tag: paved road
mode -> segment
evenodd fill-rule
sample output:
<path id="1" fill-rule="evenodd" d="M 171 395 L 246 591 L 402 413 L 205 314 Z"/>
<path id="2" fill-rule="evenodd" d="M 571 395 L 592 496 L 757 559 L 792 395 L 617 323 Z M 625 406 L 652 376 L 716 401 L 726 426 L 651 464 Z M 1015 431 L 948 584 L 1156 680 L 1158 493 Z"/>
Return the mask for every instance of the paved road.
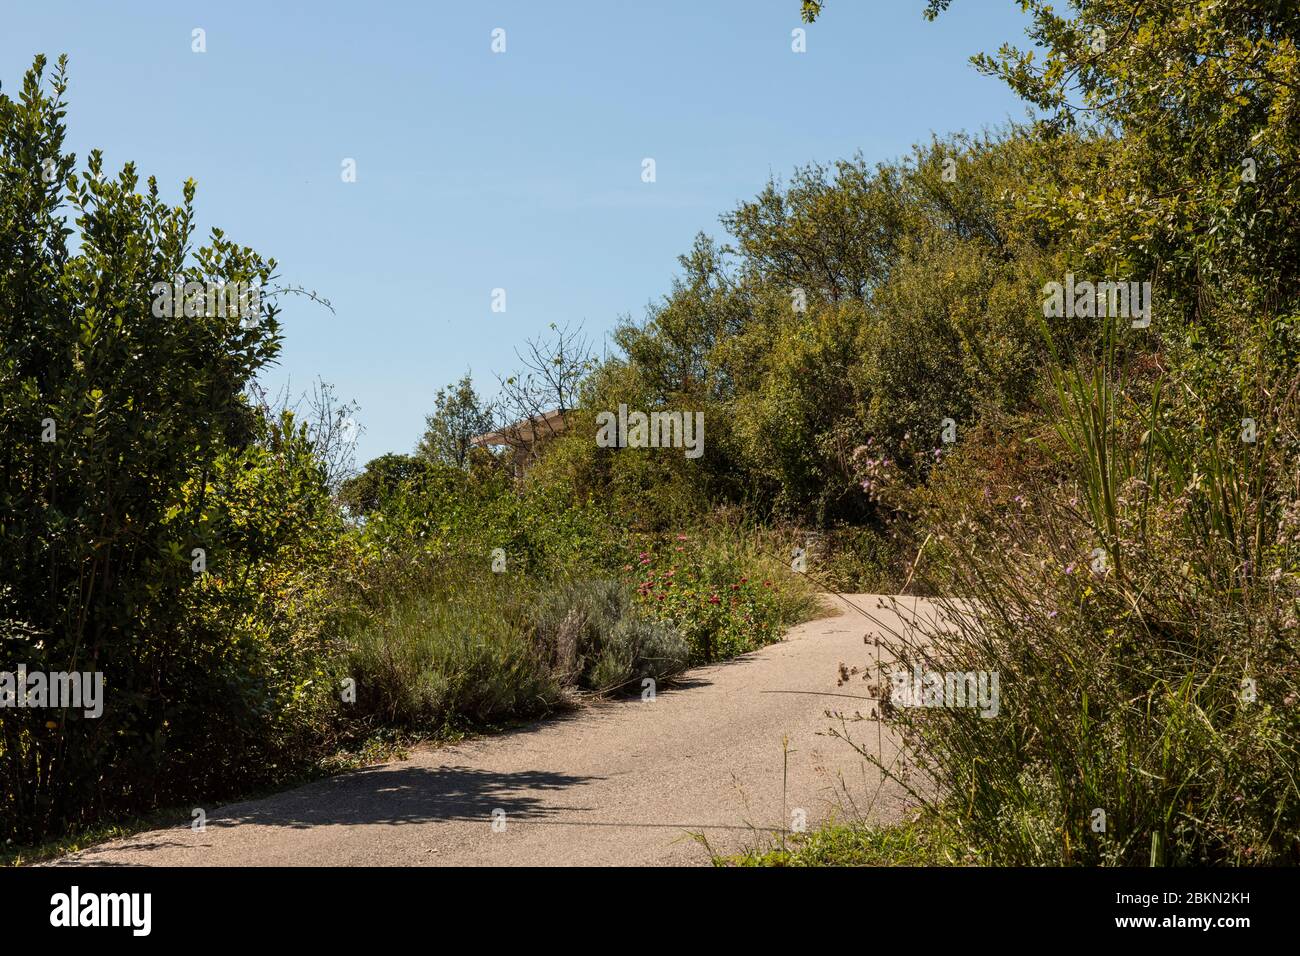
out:
<path id="1" fill-rule="evenodd" d="M 895 785 L 879 786 L 878 775 L 842 741 L 824 735 L 834 722 L 827 710 L 871 714 L 871 702 L 835 695 L 869 693 L 860 673 L 839 685 L 840 664 L 861 667 L 875 661 L 877 624 L 840 601 L 841 613 L 799 626 L 783 641 L 734 661 L 689 671 L 677 687 L 661 689 L 655 700 L 627 699 L 596 704 L 564 717 L 452 746 L 417 749 L 411 759 L 334 777 L 266 798 L 208 810 L 207 829 L 196 833 L 186 826 L 144 833 L 65 857 L 59 864 L 166 865 L 672 865 L 709 863 L 709 853 L 691 834 L 702 834 L 719 852 L 770 844 L 773 831 L 804 809 L 810 827 L 834 812 L 841 818 L 896 819 L 904 810 L 904 796 Z M 853 605 L 884 623 L 901 626 L 897 615 L 874 596 L 853 595 Z M 877 725 L 870 719 L 850 724 L 853 736 L 876 750 Z M 880 735 L 887 762 L 896 752 L 894 740 L 884 731 Z M 789 739 L 788 777 L 783 795 L 783 736 Z M 900 610 L 926 610 L 908 597 Z"/>

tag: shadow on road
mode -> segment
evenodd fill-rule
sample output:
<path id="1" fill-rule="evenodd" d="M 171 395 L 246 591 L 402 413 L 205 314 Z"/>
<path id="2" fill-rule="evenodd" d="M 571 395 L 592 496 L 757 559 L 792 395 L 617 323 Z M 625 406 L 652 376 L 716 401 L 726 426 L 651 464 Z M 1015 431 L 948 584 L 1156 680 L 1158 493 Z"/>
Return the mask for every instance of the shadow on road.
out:
<path id="1" fill-rule="evenodd" d="M 278 827 L 303 828 L 326 825 L 399 824 L 444 821 L 489 821 L 494 810 L 503 810 L 511 820 L 534 820 L 558 813 L 577 811 L 585 808 L 543 804 L 537 793 L 574 787 L 600 778 L 542 771 L 502 773 L 457 766 L 439 768 L 404 766 L 369 768 L 325 780 L 254 803 L 230 805 L 208 820 L 208 828 L 220 828 L 248 824 Z"/>

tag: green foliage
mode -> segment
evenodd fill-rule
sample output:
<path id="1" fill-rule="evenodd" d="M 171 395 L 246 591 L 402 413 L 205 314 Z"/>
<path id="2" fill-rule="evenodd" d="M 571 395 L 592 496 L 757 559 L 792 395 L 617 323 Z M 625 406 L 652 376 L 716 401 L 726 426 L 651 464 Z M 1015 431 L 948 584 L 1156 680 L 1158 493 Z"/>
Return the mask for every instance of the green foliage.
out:
<path id="1" fill-rule="evenodd" d="M 348 583 L 367 602 L 372 591 L 379 598 L 407 586 L 418 586 L 427 574 L 435 574 L 450 561 L 468 560 L 490 569 L 494 550 L 502 550 L 507 574 L 541 580 L 569 571 L 609 569 L 620 532 L 603 509 L 591 502 L 568 500 L 543 485 L 517 486 L 508 475 L 496 468 L 466 471 L 450 466 L 422 463 L 407 480 L 397 483 L 353 535 L 354 551 L 345 572 Z"/>
<path id="2" fill-rule="evenodd" d="M 456 729 L 482 728 L 545 713 L 561 704 L 562 687 L 552 675 L 538 647 L 530 640 L 526 622 L 535 592 L 517 580 L 473 570 L 459 562 L 455 570 L 448 568 L 418 591 L 404 592 L 350 634 L 349 673 L 356 679 L 356 699 L 348 715 L 357 721 L 433 733 Z"/>
<path id="3" fill-rule="evenodd" d="M 945 417 L 968 427 L 980 415 L 1021 411 L 1035 401 L 1037 375 L 1047 357 L 1031 307 L 1046 277 L 1062 272 L 1054 227 L 1034 220 L 1033 207 L 1021 198 L 1094 176 L 1104 145 L 1069 133 L 1049 147 L 1015 126 L 1002 133 L 934 139 L 900 162 L 870 166 L 860 158 L 797 169 L 787 184 L 773 181 L 756 197 L 721 218 L 734 243 L 720 246 L 702 235 L 681 259 L 682 275 L 641 324 L 624 323 L 613 336 L 621 351 L 585 382 L 581 412 L 542 468 L 587 494 L 611 501 L 638 527 L 660 531 L 699 517 L 718 503 L 743 505 L 760 516 L 786 518 L 822 528 L 843 524 L 879 526 L 884 518 L 855 477 L 854 456 L 870 444 L 889 456 L 912 484 L 925 480 Z M 594 412 L 619 407 L 703 411 L 708 453 L 696 461 L 651 450 L 594 448 Z M 1096 348 L 1097 332 L 1080 321 L 1057 336 L 1064 355 Z"/>
<path id="4" fill-rule="evenodd" d="M 930 807 L 960 857 L 988 863 L 1185 864 L 1295 863 L 1300 847 L 1300 813 L 1294 771 L 1300 751 L 1295 661 L 1300 655 L 1296 514 L 1300 457 L 1296 286 L 1297 12 L 1293 4 L 1240 0 L 1207 4 L 1113 0 L 1058 5 L 1029 0 L 1031 52 L 1007 47 L 973 59 L 1043 112 L 1026 149 L 1006 140 L 991 153 L 1018 168 L 989 210 L 987 242 L 939 243 L 923 228 L 907 227 L 927 253 L 902 252 L 876 302 L 892 302 L 898 325 L 871 329 L 879 348 L 865 364 L 873 401 L 894 398 L 858 467 L 878 505 L 925 534 L 923 576 L 937 593 L 964 595 L 949 626 L 906 644 L 904 664 L 998 671 L 1003 691 L 999 718 L 986 721 L 962 709 L 891 709 L 941 800 Z M 1033 285 L 1068 272 L 1153 281 L 1156 315 L 1144 333 L 1098 321 L 1044 325 L 1045 352 L 1024 333 L 1036 321 Z M 918 471 L 897 431 L 915 445 L 925 409 L 978 396 L 957 447 Z M 831 828 L 807 846 L 837 846 L 844 833 Z M 834 850 L 803 858 L 826 863 L 840 858 Z M 1107 814 L 1104 833 L 1092 827 L 1096 808 Z M 932 0 L 925 13 L 932 19 L 950 4 Z"/>
<path id="5" fill-rule="evenodd" d="M 492 429 L 493 417 L 491 406 L 484 404 L 474 389 L 469 373 L 452 387 L 439 389 L 435 397 L 435 411 L 426 418 L 426 430 L 419 443 L 417 454 L 432 462 L 463 468 L 470 467 L 471 439 Z"/>
<path id="6" fill-rule="evenodd" d="M 351 536 L 352 558 L 343 575 L 343 589 L 354 601 L 351 667 L 358 676 L 358 717 L 371 725 L 390 724 L 429 731 L 476 726 L 545 713 L 572 692 L 616 693 L 640 689 L 640 680 L 669 678 L 691 662 L 719 660 L 773 641 L 812 606 L 806 591 L 772 560 L 756 552 L 742 534 L 710 530 L 682 556 L 682 585 L 665 604 L 636 591 L 629 577 L 633 567 L 623 556 L 640 547 L 609 512 L 593 503 L 576 503 L 542 479 L 518 486 L 500 473 L 479 474 L 432 465 L 415 478 L 400 484 Z M 709 601 L 714 591 L 725 591 L 726 600 Z M 778 581 L 759 587 L 760 573 Z"/>
<path id="7" fill-rule="evenodd" d="M 389 453 L 369 461 L 361 473 L 344 481 L 339 490 L 339 500 L 354 516 L 366 516 L 376 511 L 406 483 L 434 472 L 432 463 L 420 457 Z"/>
<path id="8" fill-rule="evenodd" d="M 767 867 L 932 866 L 968 864 L 973 861 L 951 846 L 951 839 L 933 819 L 922 817 L 887 826 L 832 822 L 805 834 L 790 834 L 785 837 L 785 847 L 758 847 L 734 857 L 714 858 L 717 866 Z"/>
<path id="9" fill-rule="evenodd" d="M 973 59 L 1041 111 L 1033 126 L 931 139 L 897 162 L 869 165 L 860 157 L 800 168 L 722 217 L 726 243 L 698 235 L 666 297 L 613 333 L 614 354 L 595 366 L 567 349 L 502 384 L 526 415 L 559 398 L 569 425 L 518 483 L 499 458 L 468 445 L 491 419 L 468 377 L 439 393 L 417 456 L 382 455 L 330 499 L 320 451 L 293 417 L 258 413 L 246 391 L 280 346 L 273 305 L 251 329 L 232 315 L 155 317 L 150 292 L 159 280 L 269 283 L 276 264 L 214 232 L 191 256 L 194 184 L 172 208 L 127 165 L 114 179 L 64 153 L 63 62 L 47 82 L 40 58 L 15 99 L 0 97 L 0 527 L 2 658 L 46 670 L 103 670 L 111 704 L 101 720 L 0 711 L 0 824 L 27 838 L 184 796 L 276 778 L 344 736 L 392 727 L 433 734 L 542 715 L 576 692 L 607 692 L 763 646 L 814 609 L 810 591 L 784 562 L 797 526 L 818 530 L 821 582 L 871 590 L 902 586 L 974 599 L 915 656 L 1003 675 L 1001 717 L 893 708 L 940 796 L 921 829 L 830 828 L 765 861 L 790 865 L 885 859 L 1032 863 L 1295 862 L 1300 511 L 1297 153 L 1300 12 L 1281 0 L 1024 2 L 1038 56 L 1011 47 Z M 1156 315 L 1146 331 L 1084 318 L 1042 320 L 1042 286 L 1067 274 L 1153 282 Z M 619 407 L 704 413 L 706 454 L 595 446 L 595 416 Z M 333 690 L 344 673 L 358 678 L 358 702 L 340 712 Z M 729 524 L 735 507 L 779 530 Z M 1094 807 L 1108 812 L 1105 835 L 1088 827 Z M 191 573 L 193 548 L 205 549 L 208 574 Z"/>
<path id="10" fill-rule="evenodd" d="M 424 582 L 422 589 L 397 596 L 383 611 L 368 618 L 350 637 L 350 672 L 357 680 L 357 700 L 350 716 L 363 723 L 433 733 L 486 728 L 542 715 L 567 705 L 571 692 L 610 693 L 640 691 L 642 678 L 665 679 L 686 667 L 687 643 L 672 627 L 646 619 L 633 604 L 627 588 L 613 581 L 543 581 L 492 573 L 463 560 Z"/>
<path id="11" fill-rule="evenodd" d="M 1043 436 L 1064 477 L 1021 481 L 1013 507 L 981 506 L 961 480 L 933 490 L 930 520 L 944 531 L 943 590 L 969 596 L 968 609 L 906 654 L 904 663 L 951 670 L 986 669 L 1001 674 L 1001 714 L 989 721 L 962 710 L 896 710 L 894 719 L 919 743 L 918 760 L 951 798 L 936 810 L 964 838 L 968 852 L 991 864 L 1234 864 L 1295 862 L 1300 851 L 1300 798 L 1293 772 L 1300 755 L 1300 690 L 1293 662 L 1300 656 L 1300 563 L 1295 378 L 1268 390 L 1287 399 L 1262 414 L 1258 441 L 1242 442 L 1237 424 L 1190 439 L 1185 417 L 1166 409 L 1159 384 L 1151 392 L 1112 378 L 1104 367 L 1093 373 L 1061 372 L 1056 434 Z M 1106 813 L 1105 832 L 1092 829 L 1095 807 Z"/>
<path id="12" fill-rule="evenodd" d="M 329 585 L 343 526 L 330 500 L 324 472 L 306 428 L 287 414 L 260 424 L 255 442 L 240 452 L 227 451 L 215 464 L 209 485 L 189 484 L 173 512 L 180 516 L 197 498 L 208 501 L 199 540 L 207 549 L 208 571 L 186 590 L 179 611 L 192 636 L 191 644 L 170 649 L 169 665 L 176 670 L 164 699 L 144 697 L 140 706 L 155 707 L 170 737 L 159 772 L 161 793 L 176 800 L 190 793 L 229 794 L 298 773 L 309 760 L 326 755 L 334 730 L 339 668 L 338 609 Z"/>
<path id="13" fill-rule="evenodd" d="M 230 497 L 234 461 L 249 472 L 242 491 L 265 495 L 269 501 L 302 500 L 311 477 L 291 435 L 264 428 L 244 393 L 254 374 L 274 358 L 280 345 L 274 305 L 264 298 L 261 321 L 249 327 L 233 312 L 155 316 L 153 285 L 179 276 L 186 282 L 269 284 L 276 264 L 230 242 L 219 229 L 190 257 L 195 184 L 186 182 L 181 206 L 167 206 L 152 178 L 141 195 L 134 166 L 108 177 L 97 151 L 78 174 L 75 157 L 63 153 L 66 78 L 64 60 L 47 80 L 45 58 L 37 58 L 17 99 L 0 96 L 0 349 L 0 561 L 6 569 L 0 600 L 5 666 L 24 662 L 31 671 L 101 671 L 105 676 L 106 712 L 95 720 L 68 709 L 49 715 L 24 708 L 0 711 L 0 821 L 5 831 L 25 838 L 82 822 L 113 808 L 155 801 L 213 755 L 227 719 L 239 727 L 234 738 L 272 742 L 296 716 L 276 709 L 274 694 L 294 695 L 302 672 L 277 673 L 289 652 L 271 649 L 275 612 L 260 599 L 224 593 L 226 616 L 202 616 L 211 583 L 190 570 L 193 548 L 207 548 L 211 576 L 244 582 L 296 547 L 313 518 L 291 512 L 275 519 Z M 261 453 L 252 450 L 263 439 L 274 442 Z"/>
<path id="14" fill-rule="evenodd" d="M 561 675 L 566 685 L 603 693 L 641 689 L 640 682 L 646 678 L 661 680 L 683 670 L 689 661 L 687 640 L 673 627 L 648 619 L 634 601 L 629 587 L 612 579 L 558 583 L 542 601 L 535 619 L 535 643 L 547 653 L 554 673 Z"/>
<path id="15" fill-rule="evenodd" d="M 911 526 L 901 522 L 889 522 L 882 530 L 869 526 L 845 526 L 828 531 L 823 538 L 823 550 L 817 555 L 815 585 L 818 589 L 848 593 L 891 593 L 907 581 L 909 566 L 915 552 Z"/>
<path id="16" fill-rule="evenodd" d="M 752 535 L 713 527 L 696 535 L 634 536 L 627 548 L 628 559 L 622 570 L 648 616 L 678 628 L 689 644 L 692 665 L 724 660 L 781 639 L 786 628 L 811 616 L 817 602 L 801 580 L 769 553 L 756 549 Z"/>

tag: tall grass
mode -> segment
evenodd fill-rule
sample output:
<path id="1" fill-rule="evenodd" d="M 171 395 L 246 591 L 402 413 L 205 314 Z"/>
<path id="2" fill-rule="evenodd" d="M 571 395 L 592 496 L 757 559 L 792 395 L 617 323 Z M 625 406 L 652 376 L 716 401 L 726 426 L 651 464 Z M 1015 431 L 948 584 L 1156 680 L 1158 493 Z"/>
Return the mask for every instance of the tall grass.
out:
<path id="1" fill-rule="evenodd" d="M 680 535 L 629 535 L 619 551 L 605 552 L 604 563 L 620 568 L 613 576 L 602 566 L 565 559 L 554 566 L 521 563 L 494 574 L 483 554 L 432 552 L 421 536 L 392 539 L 378 562 L 358 563 L 348 579 L 358 597 L 346 638 L 348 671 L 356 682 L 356 699 L 349 712 L 364 726 L 433 734 L 489 727 L 546 714 L 581 696 L 640 692 L 646 679 L 664 681 L 691 665 L 729 658 L 782 638 L 786 628 L 811 615 L 816 603 L 812 590 L 772 552 L 779 549 L 755 528 L 719 520 Z M 409 550 L 413 561 L 399 560 Z"/>
<path id="2" fill-rule="evenodd" d="M 468 588 L 446 581 L 438 589 L 413 592 L 395 601 L 353 634 L 350 667 L 356 681 L 356 714 L 382 725 L 434 731 L 488 726 L 512 719 L 538 716 L 560 705 L 563 691 L 522 624 L 527 618 L 527 593 L 520 584 L 483 576 Z"/>
<path id="3" fill-rule="evenodd" d="M 390 596 L 379 612 L 362 617 L 351 632 L 349 666 L 356 682 L 355 716 L 374 725 L 428 732 L 479 729 L 540 716 L 566 705 L 575 692 L 614 693 L 639 686 L 645 678 L 661 680 L 683 670 L 689 658 L 686 640 L 674 626 L 651 620 L 639 610 L 627 585 L 603 579 L 533 578 L 482 571 L 482 562 L 461 563 L 422 577 L 421 587 Z"/>
<path id="4" fill-rule="evenodd" d="M 882 708 L 911 744 L 911 767 L 883 767 L 937 817 L 965 854 L 991 864 L 1228 864 L 1300 862 L 1300 621 L 1300 490 L 1297 463 L 1300 382 L 1275 379 L 1252 396 L 1259 438 L 1243 442 L 1237 421 L 1218 419 L 1185 400 L 1170 409 L 1162 381 L 1134 383 L 1105 363 L 1093 372 L 1062 371 L 1055 378 L 1058 409 L 1054 427 L 1038 437 L 1052 459 L 1043 479 L 1010 492 L 984 487 L 984 497 L 1010 506 L 982 507 L 966 482 L 935 482 L 930 513 L 947 576 L 937 588 L 967 598 L 937 624 L 889 636 L 904 668 L 998 671 L 1002 701 L 994 719 L 963 708 Z M 885 765 L 869 741 L 854 743 L 868 759 Z"/>

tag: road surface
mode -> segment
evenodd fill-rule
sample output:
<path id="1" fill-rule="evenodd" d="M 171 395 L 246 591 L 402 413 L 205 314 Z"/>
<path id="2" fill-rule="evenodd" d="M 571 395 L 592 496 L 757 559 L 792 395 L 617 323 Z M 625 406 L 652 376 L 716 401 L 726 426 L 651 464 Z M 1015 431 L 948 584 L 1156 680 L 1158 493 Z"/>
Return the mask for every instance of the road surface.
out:
<path id="1" fill-rule="evenodd" d="M 904 795 L 842 741 L 825 734 L 837 721 L 829 710 L 865 717 L 848 725 L 854 739 L 891 760 L 897 751 L 895 740 L 871 718 L 873 702 L 842 695 L 870 695 L 863 673 L 874 668 L 881 625 L 904 628 L 896 612 L 872 595 L 826 598 L 840 613 L 795 627 L 783 641 L 724 664 L 694 669 L 649 701 L 636 697 L 598 703 L 524 728 L 453 745 L 416 748 L 410 759 L 347 773 L 262 799 L 207 809 L 207 826 L 201 833 L 184 826 L 139 834 L 61 858 L 58 865 L 701 865 L 711 858 L 699 835 L 718 853 L 771 845 L 781 827 L 814 826 L 832 814 L 841 819 L 897 820 L 907 805 Z M 902 616 L 925 611 L 925 602 L 903 597 Z M 861 669 L 841 684 L 841 666 Z M 783 738 L 788 740 L 788 766 L 783 776 Z"/>

